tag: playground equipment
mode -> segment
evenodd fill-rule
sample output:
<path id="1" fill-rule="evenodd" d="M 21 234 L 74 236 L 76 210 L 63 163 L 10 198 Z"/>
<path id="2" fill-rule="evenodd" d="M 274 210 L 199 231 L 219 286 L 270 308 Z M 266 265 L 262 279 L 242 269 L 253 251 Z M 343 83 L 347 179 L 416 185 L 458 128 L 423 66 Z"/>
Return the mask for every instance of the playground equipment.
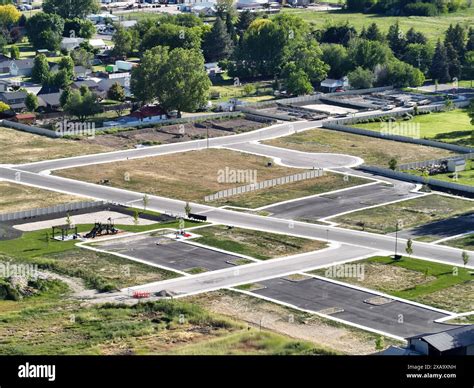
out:
<path id="1" fill-rule="evenodd" d="M 94 238 L 98 236 L 100 236 L 104 234 L 108 235 L 111 234 L 117 234 L 119 230 L 115 228 L 114 224 L 112 223 L 110 219 L 109 218 L 109 222 L 107 224 L 99 223 L 101 222 L 96 222 L 92 230 L 83 237 L 88 238 Z"/>

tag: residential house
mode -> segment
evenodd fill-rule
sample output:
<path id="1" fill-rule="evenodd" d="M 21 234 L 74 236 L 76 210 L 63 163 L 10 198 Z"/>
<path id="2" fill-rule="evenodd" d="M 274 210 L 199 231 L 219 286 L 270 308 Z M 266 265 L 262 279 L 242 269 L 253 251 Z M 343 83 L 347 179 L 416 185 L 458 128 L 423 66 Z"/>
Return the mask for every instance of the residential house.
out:
<path id="1" fill-rule="evenodd" d="M 124 87 L 126 97 L 131 97 L 130 82 L 130 77 L 122 77 L 124 78 L 119 78 L 103 79 L 99 82 L 99 86 L 98 87 L 99 91 L 104 98 L 107 94 L 108 90 L 111 88 L 113 84 L 118 83 L 123 87 Z"/>
<path id="2" fill-rule="evenodd" d="M 27 96 L 27 93 L 23 91 L 16 91 L 14 92 L 7 92 L 0 94 L 0 100 L 9 105 L 11 109 L 15 112 L 20 112 L 26 109 L 25 101 Z"/>
<path id="3" fill-rule="evenodd" d="M 18 123 L 30 125 L 35 124 L 36 120 L 36 114 L 34 113 L 17 113 L 11 120 Z"/>
<path id="4" fill-rule="evenodd" d="M 39 105 L 44 110 L 48 112 L 52 112 L 57 111 L 61 108 L 60 99 L 62 93 L 61 89 L 53 87 L 48 87 L 44 86 L 40 91 L 37 96 L 38 97 Z"/>
<path id="5" fill-rule="evenodd" d="M 320 84 L 321 87 L 324 92 L 332 93 L 345 88 L 349 86 L 349 83 L 347 77 L 344 77 L 340 79 L 327 79 L 323 80 Z"/>
<path id="6" fill-rule="evenodd" d="M 69 52 L 79 47 L 82 42 L 84 42 L 84 38 L 74 38 L 66 37 L 64 38 L 63 38 L 60 45 L 60 50 L 64 50 Z"/>
<path id="7" fill-rule="evenodd" d="M 426 334 L 415 336 L 408 338 L 408 349 L 415 351 L 423 355 L 453 356 L 456 355 L 474 355 L 474 325 L 467 325 L 432 334 Z"/>
<path id="8" fill-rule="evenodd" d="M 9 68 L 9 72 L 11 76 L 22 76 L 27 77 L 31 76 L 34 65 L 34 59 L 21 59 L 19 60 L 12 60 L 10 63 Z"/>

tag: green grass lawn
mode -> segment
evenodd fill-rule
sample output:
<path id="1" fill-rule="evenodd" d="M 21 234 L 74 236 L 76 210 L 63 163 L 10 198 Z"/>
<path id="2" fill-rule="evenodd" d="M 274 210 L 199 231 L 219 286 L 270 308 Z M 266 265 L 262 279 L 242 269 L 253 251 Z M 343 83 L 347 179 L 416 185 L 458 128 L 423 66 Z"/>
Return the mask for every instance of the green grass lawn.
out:
<path id="1" fill-rule="evenodd" d="M 470 271 L 464 268 L 405 257 L 396 262 L 392 258 L 377 256 L 356 263 L 365 265 L 365 276 L 363 280 L 354 277 L 348 278 L 338 278 L 338 280 L 344 281 L 380 291 L 402 298 L 431 305 L 436 307 L 453 311 L 471 311 L 474 307 L 474 278 Z M 325 269 L 312 272 L 319 275 L 324 276 Z"/>
<path id="2" fill-rule="evenodd" d="M 239 228 L 229 228 L 225 226 L 210 226 L 196 230 L 196 233 L 202 236 L 194 240 L 198 243 L 263 260 L 307 252 L 321 249 L 325 247 L 326 243 L 319 241 L 290 236 L 286 236 L 272 233 L 251 230 Z"/>
<path id="3" fill-rule="evenodd" d="M 397 219 L 400 223 L 400 229 L 406 229 L 474 211 L 472 201 L 465 200 L 458 198 L 432 194 L 421 197 L 363 210 L 353 212 L 333 218 L 332 217 L 331 221 L 338 223 L 343 227 L 377 233 L 391 233 L 395 232 Z"/>
<path id="4" fill-rule="evenodd" d="M 474 6 L 470 8 L 456 12 L 433 17 L 410 16 L 408 17 L 386 16 L 373 14 L 351 13 L 343 11 L 329 11 L 319 12 L 308 9 L 290 9 L 286 8 L 282 9 L 281 13 L 290 13 L 299 16 L 305 20 L 314 23 L 319 29 L 330 23 L 343 23 L 348 22 L 354 26 L 360 32 L 363 26 L 367 26 L 374 22 L 377 23 L 382 32 L 386 33 L 390 25 L 398 21 L 402 30 L 406 32 L 412 27 L 426 35 L 431 42 L 435 43 L 437 39 L 443 36 L 446 29 L 452 24 L 459 23 L 466 27 L 472 26 L 474 15 Z"/>
<path id="5" fill-rule="evenodd" d="M 473 134 L 474 128 L 470 123 L 470 119 L 466 109 L 457 109 L 450 111 L 419 115 L 410 120 L 400 120 L 396 122 L 397 125 L 393 127 L 394 134 L 398 134 L 411 137 L 417 137 L 460 145 L 467 146 L 474 146 L 474 138 Z M 355 124 L 356 127 L 380 132 L 387 129 L 387 123 L 375 122 L 369 123 L 361 123 Z"/>

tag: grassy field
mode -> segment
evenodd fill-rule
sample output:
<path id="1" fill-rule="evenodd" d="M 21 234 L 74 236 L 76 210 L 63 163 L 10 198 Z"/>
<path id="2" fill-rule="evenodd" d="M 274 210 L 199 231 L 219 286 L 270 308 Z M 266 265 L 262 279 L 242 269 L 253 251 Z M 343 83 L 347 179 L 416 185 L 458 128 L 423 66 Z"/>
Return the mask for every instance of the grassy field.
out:
<path id="1" fill-rule="evenodd" d="M 339 216 L 330 220 L 337 223 L 344 227 L 378 233 L 391 233 L 395 232 L 397 219 L 400 224 L 400 229 L 406 229 L 470 212 L 473 210 L 473 202 L 452 197 L 437 195 L 428 195 L 422 197 L 399 202 L 358 211 Z"/>
<path id="2" fill-rule="evenodd" d="M 405 257 L 400 262 L 388 257 L 373 257 L 356 263 L 364 265 L 364 279 L 354 277 L 337 279 L 356 285 L 374 289 L 402 298 L 411 300 L 451 311 L 458 312 L 471 311 L 474 307 L 474 282 L 469 270 L 458 267 Z M 313 271 L 319 275 L 324 276 L 325 269 Z"/>
<path id="3" fill-rule="evenodd" d="M 78 303 L 55 302 L 45 306 L 24 308 L 20 311 L 0 314 L 0 355 L 86 355 L 183 354 L 334 354 L 329 349 L 318 347 L 307 341 L 294 340 L 286 336 L 250 328 L 244 322 L 231 319 L 215 313 L 211 313 L 198 306 L 180 301 L 162 301 L 151 303 L 141 303 L 134 306 L 118 305 L 106 305 L 94 307 L 80 307 Z"/>
<path id="4" fill-rule="evenodd" d="M 426 17 L 412 16 L 406 17 L 384 16 L 373 14 L 351 13 L 343 11 L 339 11 L 319 12 L 308 9 L 283 9 L 281 13 L 290 13 L 296 15 L 313 24 L 318 28 L 322 28 L 328 24 L 333 24 L 349 22 L 352 25 L 360 32 L 363 26 L 368 27 L 371 23 L 376 22 L 382 32 L 387 32 L 390 25 L 398 21 L 402 30 L 406 32 L 412 27 L 426 35 L 430 41 L 435 43 L 437 39 L 442 37 L 449 25 L 459 23 L 466 27 L 472 25 L 474 17 L 474 6 L 470 8 L 456 12 L 433 17 Z"/>
<path id="5" fill-rule="evenodd" d="M 58 171 L 58 175 L 95 183 L 103 179 L 109 179 L 112 186 L 140 192 L 190 201 L 204 202 L 204 197 L 221 190 L 247 184 L 252 182 L 232 183 L 219 183 L 219 172 L 227 167 L 232 170 L 242 170 L 256 173 L 257 181 L 275 178 L 303 171 L 281 166 L 266 167 L 270 159 L 263 157 L 226 150 L 212 149 L 203 150 L 120 162 L 108 165 L 106 170 L 102 165 L 91 165 L 88 169 L 76 168 Z M 127 172 L 129 180 L 124 180 Z"/>
<path id="6" fill-rule="evenodd" d="M 211 97 L 211 102 L 216 103 L 229 100 L 231 98 L 238 98 L 236 99 L 252 102 L 257 102 L 270 100 L 275 98 L 273 94 L 272 81 L 253 82 L 249 83 L 235 85 L 235 80 L 225 75 L 220 79 L 214 80 L 210 89 Z M 246 93 L 245 90 L 246 85 L 251 85 L 252 88 L 250 93 Z"/>
<path id="7" fill-rule="evenodd" d="M 307 152 L 340 153 L 357 156 L 365 160 L 365 164 L 387 167 L 390 159 L 395 158 L 399 164 L 416 161 L 420 161 L 453 156 L 452 152 L 436 148 L 379 139 L 324 129 L 315 129 L 264 142 L 265 144 Z"/>
<path id="8" fill-rule="evenodd" d="M 319 241 L 301 238 L 239 228 L 229 228 L 225 226 L 209 226 L 196 231 L 201 237 L 194 240 L 199 243 L 263 260 L 308 252 L 321 249 L 326 247 L 326 243 Z"/>
<path id="9" fill-rule="evenodd" d="M 472 135 L 474 128 L 470 123 L 470 119 L 466 109 L 458 109 L 450 111 L 437 113 L 433 113 L 415 116 L 413 119 L 405 121 L 398 121 L 399 126 L 394 128 L 401 131 L 396 134 L 412 137 L 418 137 L 466 146 L 474 146 L 474 138 Z M 373 122 L 371 123 L 360 123 L 355 125 L 356 127 L 366 129 L 382 132 L 385 128 L 386 123 Z M 404 132 L 403 128 L 411 129 L 415 129 L 414 133 L 411 131 Z"/>
<path id="10" fill-rule="evenodd" d="M 40 161 L 46 159 L 51 159 L 103 152 L 112 151 L 113 149 L 107 147 L 91 144 L 84 148 L 84 144 L 78 141 L 62 139 L 55 139 L 2 127 L 0 127 L 0 148 L 2 152 L 0 155 L 0 164 L 19 163 L 26 163 Z"/>
<path id="11" fill-rule="evenodd" d="M 67 203 L 87 200 L 86 198 L 78 197 L 70 195 L 62 194 L 51 191 L 39 189 L 23 185 L 6 182 L 0 182 L 0 213 L 5 213 L 52 206 Z"/>
<path id="12" fill-rule="evenodd" d="M 345 179 L 343 174 L 327 173 L 324 176 L 308 180 L 297 182 L 290 185 L 281 185 L 254 192 L 248 193 L 244 195 L 233 196 L 228 198 L 215 201 L 215 204 L 249 208 L 252 209 L 284 201 L 327 192 L 369 183 L 369 181 L 362 178 L 349 176 Z"/>
<path id="13" fill-rule="evenodd" d="M 466 236 L 455 239 L 444 241 L 446 242 L 440 243 L 443 245 L 451 246 L 456 248 L 474 251 L 474 233 L 466 235 Z"/>

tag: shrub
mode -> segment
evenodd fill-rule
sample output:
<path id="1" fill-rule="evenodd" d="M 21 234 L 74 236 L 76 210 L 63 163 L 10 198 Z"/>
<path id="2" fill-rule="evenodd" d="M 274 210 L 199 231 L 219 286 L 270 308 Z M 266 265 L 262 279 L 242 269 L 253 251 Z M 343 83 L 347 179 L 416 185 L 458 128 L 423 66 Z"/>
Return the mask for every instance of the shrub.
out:
<path id="1" fill-rule="evenodd" d="M 410 3 L 404 6 L 404 13 L 408 16 L 434 16 L 438 15 L 438 10 L 436 6 L 434 4 L 430 3 Z"/>

